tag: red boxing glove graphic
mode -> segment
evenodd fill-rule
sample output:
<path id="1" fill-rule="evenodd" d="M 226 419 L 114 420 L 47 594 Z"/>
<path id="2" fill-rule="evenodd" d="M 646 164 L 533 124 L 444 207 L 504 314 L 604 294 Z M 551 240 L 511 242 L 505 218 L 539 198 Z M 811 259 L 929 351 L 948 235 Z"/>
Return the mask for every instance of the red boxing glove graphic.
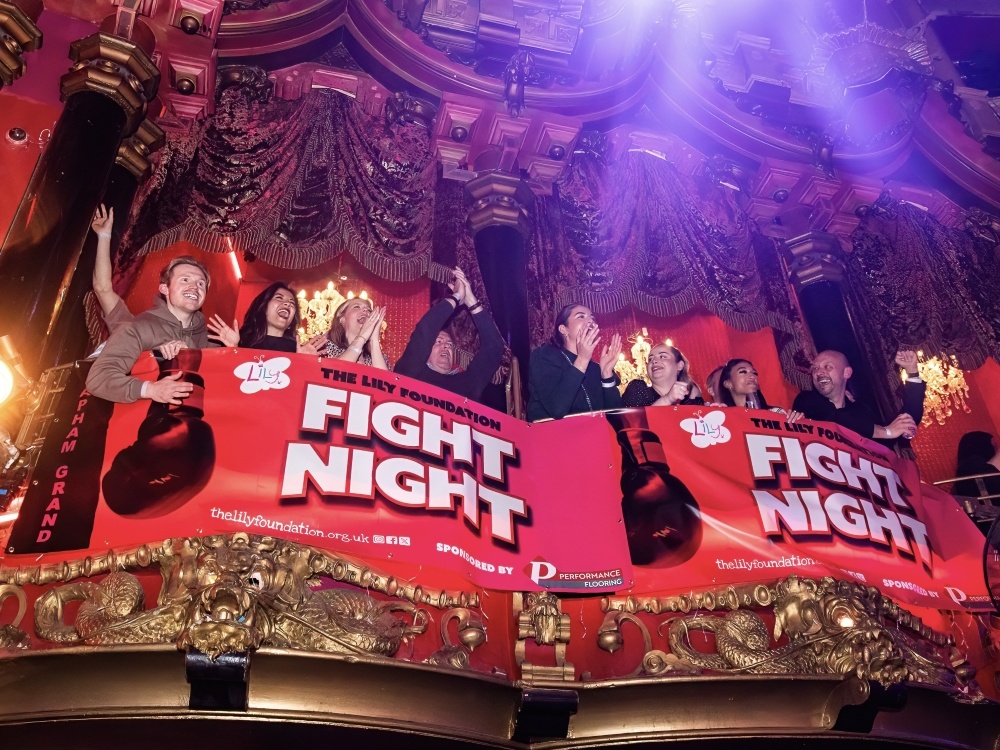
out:
<path id="1" fill-rule="evenodd" d="M 202 353 L 197 349 L 182 349 L 175 359 L 160 362 L 160 380 L 181 370 L 181 380 L 193 384 L 195 390 L 179 405 L 152 402 L 138 432 L 137 441 L 117 454 L 102 481 L 104 500 L 112 511 L 123 516 L 146 518 L 163 516 L 179 508 L 204 488 L 212 473 L 215 461 L 214 433 L 210 425 L 204 421 L 204 379 L 198 374 Z"/>

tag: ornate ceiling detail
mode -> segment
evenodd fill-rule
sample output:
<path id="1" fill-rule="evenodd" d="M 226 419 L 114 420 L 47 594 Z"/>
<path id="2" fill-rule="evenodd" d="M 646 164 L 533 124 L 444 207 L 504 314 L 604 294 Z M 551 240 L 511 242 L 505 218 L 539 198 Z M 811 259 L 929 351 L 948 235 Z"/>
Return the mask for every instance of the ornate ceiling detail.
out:
<path id="1" fill-rule="evenodd" d="M 224 6 L 223 15 L 230 15 L 242 11 L 252 11 L 261 10 L 280 0 L 224 0 Z"/>
<path id="2" fill-rule="evenodd" d="M 930 55 L 926 41 L 914 30 L 904 32 L 886 29 L 876 24 L 866 21 L 861 24 L 839 32 L 821 35 L 817 39 L 807 68 L 808 74 L 836 81 L 846 87 L 862 85 L 878 80 L 894 68 L 926 75 L 931 73 Z"/>
<path id="3" fill-rule="evenodd" d="M 532 110 L 517 116 L 507 113 L 499 103 L 491 104 L 469 97 L 446 94 L 442 100 L 434 131 L 432 146 L 443 167 L 443 177 L 464 181 L 475 179 L 477 171 L 498 169 L 518 174 L 526 172 L 529 186 L 537 193 L 551 194 L 553 184 L 564 172 L 581 127 L 581 122 L 575 119 Z"/>

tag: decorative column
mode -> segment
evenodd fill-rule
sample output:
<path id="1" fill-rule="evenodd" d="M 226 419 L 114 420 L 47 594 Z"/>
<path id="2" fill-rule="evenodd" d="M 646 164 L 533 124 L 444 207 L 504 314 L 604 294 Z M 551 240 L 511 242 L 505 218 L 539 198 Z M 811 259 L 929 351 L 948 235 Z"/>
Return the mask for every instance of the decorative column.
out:
<path id="1" fill-rule="evenodd" d="M 103 205 L 114 209 L 115 217 L 111 240 L 111 254 L 113 262 L 127 226 L 127 221 L 133 201 L 139 187 L 148 177 L 151 171 L 150 154 L 165 145 L 165 135 L 162 129 L 147 118 L 143 120 L 136 132 L 121 143 L 104 192 Z M 91 288 L 98 238 L 92 231 L 87 234 L 76 268 L 61 305 L 61 310 L 51 332 L 46 338 L 41 358 L 45 362 L 68 362 L 88 355 L 89 337 L 83 306 L 86 294 Z"/>
<path id="2" fill-rule="evenodd" d="M 475 244 L 478 261 L 497 326 L 518 361 L 522 382 L 526 384 L 530 341 L 526 288 L 526 257 L 531 228 L 528 211 L 534 201 L 534 194 L 526 182 L 518 177 L 504 171 L 487 171 L 468 182 L 464 188 L 472 203 L 467 222 Z"/>
<path id="3" fill-rule="evenodd" d="M 42 33 L 35 24 L 42 10 L 42 0 L 0 0 L 0 89 L 11 84 L 25 73 L 26 65 L 22 53 L 38 50 L 42 44 Z"/>
<path id="4" fill-rule="evenodd" d="M 159 83 L 159 73 L 147 54 L 152 51 L 153 35 L 137 20 L 131 38 L 145 40 L 144 50 L 136 42 L 101 32 L 70 44 L 70 57 L 75 63 L 61 81 L 61 95 L 66 103 L 28 186 L 0 252 L 0 297 L 4 302 L 0 319 L 0 333 L 10 333 L 31 371 L 35 374 L 59 362 L 51 358 L 60 346 L 42 347 L 47 337 L 52 334 L 67 295 L 94 212 L 99 203 L 123 138 L 136 132 Z M 40 356 L 44 347 L 49 359 Z"/>
<path id="5" fill-rule="evenodd" d="M 804 317 L 817 351 L 836 350 L 846 355 L 853 369 L 852 382 L 855 395 L 878 413 L 882 412 L 882 400 L 877 398 L 870 363 L 859 345 L 859 332 L 846 307 L 841 288 L 845 271 L 843 252 L 839 239 L 835 235 L 820 231 L 813 231 L 783 241 L 791 281 L 795 290 Z"/>

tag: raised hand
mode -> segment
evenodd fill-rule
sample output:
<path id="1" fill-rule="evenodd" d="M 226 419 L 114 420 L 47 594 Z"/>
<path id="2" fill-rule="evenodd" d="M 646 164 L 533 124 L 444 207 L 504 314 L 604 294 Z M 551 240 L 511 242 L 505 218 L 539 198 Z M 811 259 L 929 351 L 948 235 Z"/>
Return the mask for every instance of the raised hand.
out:
<path id="1" fill-rule="evenodd" d="M 305 343 L 300 343 L 296 338 L 296 352 L 314 355 L 318 355 L 321 347 L 327 342 L 324 336 L 318 336 Z M 319 346 L 313 343 L 319 341 Z"/>
<path id="2" fill-rule="evenodd" d="M 110 238 L 112 231 L 114 220 L 114 212 L 113 207 L 107 210 L 102 203 L 96 211 L 90 228 L 100 237 Z"/>
<path id="3" fill-rule="evenodd" d="M 181 349 L 189 348 L 183 340 L 171 340 L 157 347 L 162 357 L 167 360 L 175 358 Z"/>
<path id="4" fill-rule="evenodd" d="M 456 301 L 456 305 L 460 305 L 464 303 L 466 296 L 469 292 L 469 287 L 467 279 L 461 269 L 456 267 L 453 271 L 452 279 L 448 284 L 449 289 L 453 292 L 453 297 Z"/>
<path id="5" fill-rule="evenodd" d="M 615 365 L 618 361 L 622 348 L 621 338 L 620 334 L 616 333 L 612 337 L 609 345 L 603 348 L 599 362 L 601 370 L 601 375 L 605 380 L 613 376 Z"/>
<path id="6" fill-rule="evenodd" d="M 919 375 L 918 361 L 918 357 L 916 352 L 912 350 L 901 350 L 896 353 L 895 363 L 906 370 L 909 375 Z"/>
<path id="7" fill-rule="evenodd" d="M 314 349 L 318 352 L 322 350 L 329 342 L 328 335 L 324 333 L 325 334 L 318 334 L 309 339 L 303 346 L 315 348 Z"/>
<path id="8" fill-rule="evenodd" d="M 467 307 L 472 307 L 477 303 L 477 299 L 467 278 L 462 270 L 456 267 L 454 274 L 456 279 L 460 280 L 464 288 L 464 293 L 460 302 Z"/>
<path id="9" fill-rule="evenodd" d="M 386 311 L 386 307 L 374 307 L 365 322 L 360 329 L 359 336 L 366 341 L 371 341 L 373 336 L 379 329 L 384 318 Z M 377 335 L 374 337 L 377 339 Z"/>
<path id="10" fill-rule="evenodd" d="M 583 363 L 584 367 L 591 361 L 594 351 L 600 341 L 600 328 L 595 324 L 579 329 L 576 342 L 577 363 Z"/>
<path id="11" fill-rule="evenodd" d="M 194 386 L 191 382 L 178 382 L 178 379 L 185 373 L 178 371 L 166 377 L 154 382 L 149 382 L 146 388 L 146 397 L 157 402 L 177 405 L 181 404 L 183 399 L 189 396 L 193 390 Z"/>
<path id="12" fill-rule="evenodd" d="M 236 347 L 240 344 L 239 327 L 238 323 L 235 319 L 231 327 L 216 314 L 210 319 L 206 321 L 206 326 L 210 332 L 208 338 L 212 340 L 219 341 L 223 346 L 230 347 Z"/>

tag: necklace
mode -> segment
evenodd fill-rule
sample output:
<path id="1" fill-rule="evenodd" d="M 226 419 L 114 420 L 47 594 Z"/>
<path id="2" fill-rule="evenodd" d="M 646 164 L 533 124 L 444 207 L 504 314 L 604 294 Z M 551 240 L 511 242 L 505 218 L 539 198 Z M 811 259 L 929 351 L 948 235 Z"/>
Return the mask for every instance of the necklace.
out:
<path id="1" fill-rule="evenodd" d="M 581 380 L 580 387 L 585 397 L 586 402 L 588 407 L 588 411 L 593 412 L 594 410 L 590 397 L 582 381 Z M 564 349 L 560 349 L 563 355 L 573 367 L 573 360 L 569 356 Z"/>

